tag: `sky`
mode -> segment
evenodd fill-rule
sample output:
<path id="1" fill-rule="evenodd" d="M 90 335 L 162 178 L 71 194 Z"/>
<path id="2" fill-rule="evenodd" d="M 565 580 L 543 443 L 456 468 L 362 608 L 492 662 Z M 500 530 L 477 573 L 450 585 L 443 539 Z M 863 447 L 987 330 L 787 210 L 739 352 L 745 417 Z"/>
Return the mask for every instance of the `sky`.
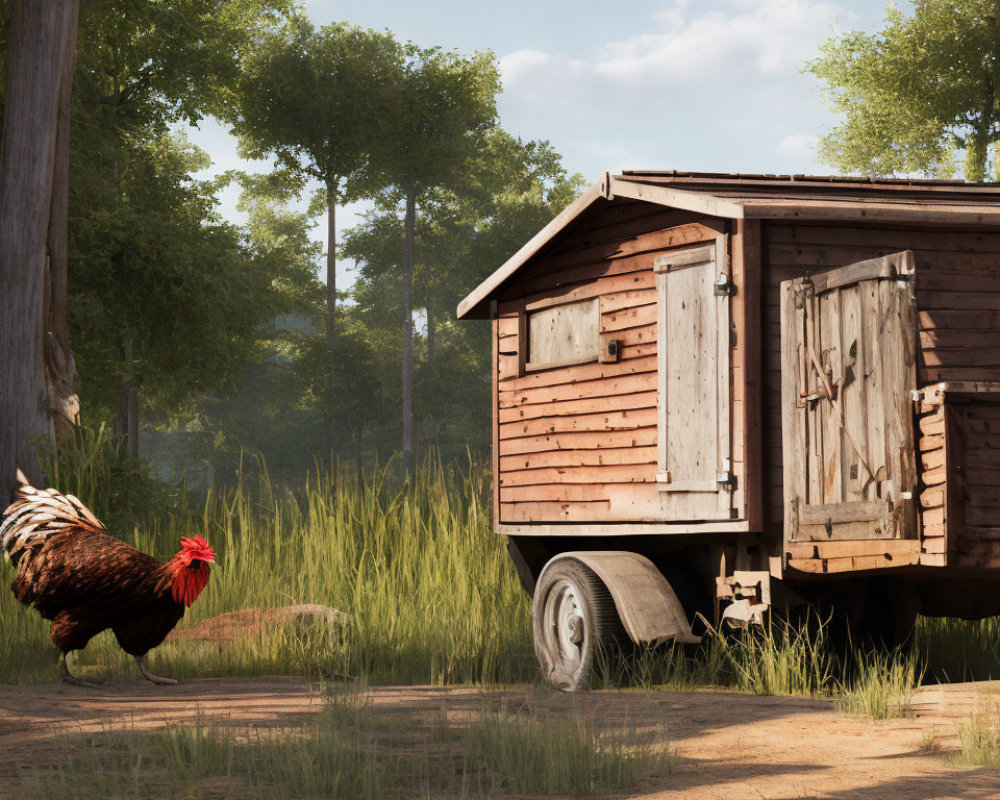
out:
<path id="1" fill-rule="evenodd" d="M 467 52 L 490 49 L 498 59 L 504 89 L 497 101 L 501 126 L 524 139 L 547 139 L 563 157 L 566 169 L 594 183 L 606 170 L 661 169 L 755 173 L 830 173 L 830 168 L 817 161 L 815 142 L 837 122 L 823 102 L 816 79 L 801 71 L 804 63 L 817 55 L 819 46 L 836 33 L 854 29 L 877 30 L 886 16 L 884 3 L 855 0 L 621 0 L 617 3 L 592 1 L 510 0 L 501 3 L 457 0 L 305 0 L 306 12 L 317 26 L 339 21 L 392 32 L 400 39 Z M 261 162 L 241 162 L 231 135 L 210 119 L 187 135 L 214 159 L 210 174 L 231 168 L 264 171 Z M 362 204 L 338 212 L 338 234 L 357 223 Z M 221 213 L 238 221 L 235 189 L 222 195 Z M 338 286 L 352 282 L 351 264 L 338 268 Z M 325 244 L 325 225 L 318 225 L 314 235 Z"/>

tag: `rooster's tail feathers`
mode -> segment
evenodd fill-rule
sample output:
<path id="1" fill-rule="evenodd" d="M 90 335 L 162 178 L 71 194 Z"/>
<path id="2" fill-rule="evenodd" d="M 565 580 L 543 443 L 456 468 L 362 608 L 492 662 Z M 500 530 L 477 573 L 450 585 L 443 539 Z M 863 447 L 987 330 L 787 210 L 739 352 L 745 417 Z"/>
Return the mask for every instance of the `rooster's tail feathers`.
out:
<path id="1" fill-rule="evenodd" d="M 89 509 L 75 496 L 63 494 L 52 488 L 40 490 L 32 486 L 22 472 L 18 469 L 17 478 L 20 484 L 14 494 L 15 499 L 6 510 L 0 529 L 0 546 L 11 561 L 16 565 L 20 557 L 28 550 L 42 543 L 48 535 L 72 528 L 81 528 L 96 531 L 105 531 L 104 527 Z"/>

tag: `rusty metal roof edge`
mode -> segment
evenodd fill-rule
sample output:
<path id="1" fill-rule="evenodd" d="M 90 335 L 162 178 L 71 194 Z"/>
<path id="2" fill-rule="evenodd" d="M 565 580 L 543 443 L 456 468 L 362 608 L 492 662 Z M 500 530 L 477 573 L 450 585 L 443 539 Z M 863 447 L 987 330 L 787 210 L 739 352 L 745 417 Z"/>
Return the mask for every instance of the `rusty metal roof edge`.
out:
<path id="1" fill-rule="evenodd" d="M 798 188 L 803 185 L 830 186 L 849 184 L 879 188 L 912 189 L 922 191 L 931 191 L 938 189 L 945 191 L 959 190 L 980 193 L 1000 193 L 1000 182 L 969 182 L 961 180 L 948 180 L 913 178 L 885 178 L 866 176 L 787 174 L 700 172 L 673 170 L 623 170 L 620 177 L 627 179 L 677 179 L 677 183 L 696 182 L 718 182 L 722 187 L 750 183 L 762 183 L 776 186 L 785 185 L 794 185 Z"/>
<path id="2" fill-rule="evenodd" d="M 794 192 L 784 199 L 775 194 L 758 197 L 727 197 L 723 192 L 736 186 L 766 185 L 777 186 L 796 184 L 796 188 L 824 187 L 887 189 L 903 192 L 908 188 L 925 197 L 937 187 L 944 196 L 965 193 L 1000 197 L 1000 183 L 987 184 L 909 179 L 877 179 L 846 176 L 765 175 L 625 170 L 619 176 L 608 173 L 567 207 L 461 301 L 457 310 L 458 318 L 484 318 L 483 307 L 495 290 L 542 250 L 577 218 L 600 199 L 613 200 L 617 195 L 723 218 L 822 219 L 843 218 L 842 209 L 853 202 L 852 215 L 859 221 L 939 221 L 953 224 L 1000 225 L 1000 203 L 978 201 L 979 205 L 995 207 L 995 211 L 978 209 L 976 200 L 968 199 L 962 204 L 950 197 L 955 209 L 923 208 L 917 203 L 908 203 L 901 198 L 886 202 L 886 198 L 844 198 L 838 203 L 835 197 L 805 198 Z M 695 179 L 661 182 L 648 179 L 670 177 Z M 775 200 L 790 200 L 785 208 L 775 207 Z M 641 187 L 659 188 L 665 191 L 645 191 Z M 712 187 L 723 193 L 713 195 Z"/>

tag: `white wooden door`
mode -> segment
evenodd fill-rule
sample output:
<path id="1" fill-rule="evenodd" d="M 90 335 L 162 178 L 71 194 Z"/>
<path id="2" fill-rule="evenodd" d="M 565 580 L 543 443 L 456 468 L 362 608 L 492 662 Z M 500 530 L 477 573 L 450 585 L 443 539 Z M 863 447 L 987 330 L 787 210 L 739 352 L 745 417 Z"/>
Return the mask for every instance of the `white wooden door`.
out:
<path id="1" fill-rule="evenodd" d="M 657 479 L 667 520 L 714 520 L 731 518 L 733 480 L 730 427 L 730 278 L 725 235 L 711 245 L 673 252 L 658 258 L 654 264 L 658 290 L 658 431 L 659 451 Z"/>

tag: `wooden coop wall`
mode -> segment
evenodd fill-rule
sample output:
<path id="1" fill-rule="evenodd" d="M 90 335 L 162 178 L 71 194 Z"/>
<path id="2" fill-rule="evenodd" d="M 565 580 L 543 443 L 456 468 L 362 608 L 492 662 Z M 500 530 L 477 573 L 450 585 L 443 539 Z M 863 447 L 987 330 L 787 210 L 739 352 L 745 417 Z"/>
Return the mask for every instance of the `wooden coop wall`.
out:
<path id="1" fill-rule="evenodd" d="M 499 523 L 504 524 L 638 522 L 665 522 L 664 505 L 657 483 L 658 431 L 657 287 L 654 261 L 665 253 L 716 241 L 724 224 L 645 203 L 618 200 L 600 205 L 586 214 L 506 286 L 498 304 L 495 445 Z M 598 297 L 601 361 L 533 371 L 526 370 L 526 312 L 565 300 L 580 301 Z M 733 417 L 741 420 L 745 409 L 742 385 L 732 387 Z M 608 340 L 620 343 L 616 358 L 606 357 Z M 732 354 L 739 364 L 743 349 Z"/>
<path id="2" fill-rule="evenodd" d="M 992 393 L 940 393 L 935 399 L 921 403 L 919 409 L 919 453 L 923 470 L 920 500 L 924 535 L 922 564 L 985 568 L 1000 568 L 1000 459 L 996 456 L 1000 448 L 1000 395 L 995 384 Z"/>
<path id="3" fill-rule="evenodd" d="M 812 275 L 859 261 L 908 249 L 914 252 L 920 352 L 917 373 L 918 388 L 944 381 L 1000 381 L 1000 232 L 919 227 L 893 228 L 839 224 L 808 224 L 771 221 L 764 225 L 764 379 L 765 515 L 770 529 L 781 530 L 784 510 L 781 417 L 781 345 L 780 282 L 801 276 Z M 1000 520 L 1000 494 L 991 488 L 996 462 L 991 446 L 999 443 L 977 429 L 989 424 L 1000 430 L 1000 405 L 989 404 L 960 418 L 959 429 L 975 436 L 976 452 L 965 454 L 968 471 L 978 470 L 980 490 L 960 505 L 967 512 L 965 523 L 978 543 L 960 562 L 969 565 L 1000 565 L 1000 526 L 990 526 L 994 507 Z M 937 419 L 926 406 L 917 423 L 923 535 L 920 564 L 943 565 L 948 543 L 943 530 L 943 481 L 945 473 L 943 441 L 932 438 L 944 432 L 944 418 Z M 976 417 L 995 415 L 995 421 Z"/>

